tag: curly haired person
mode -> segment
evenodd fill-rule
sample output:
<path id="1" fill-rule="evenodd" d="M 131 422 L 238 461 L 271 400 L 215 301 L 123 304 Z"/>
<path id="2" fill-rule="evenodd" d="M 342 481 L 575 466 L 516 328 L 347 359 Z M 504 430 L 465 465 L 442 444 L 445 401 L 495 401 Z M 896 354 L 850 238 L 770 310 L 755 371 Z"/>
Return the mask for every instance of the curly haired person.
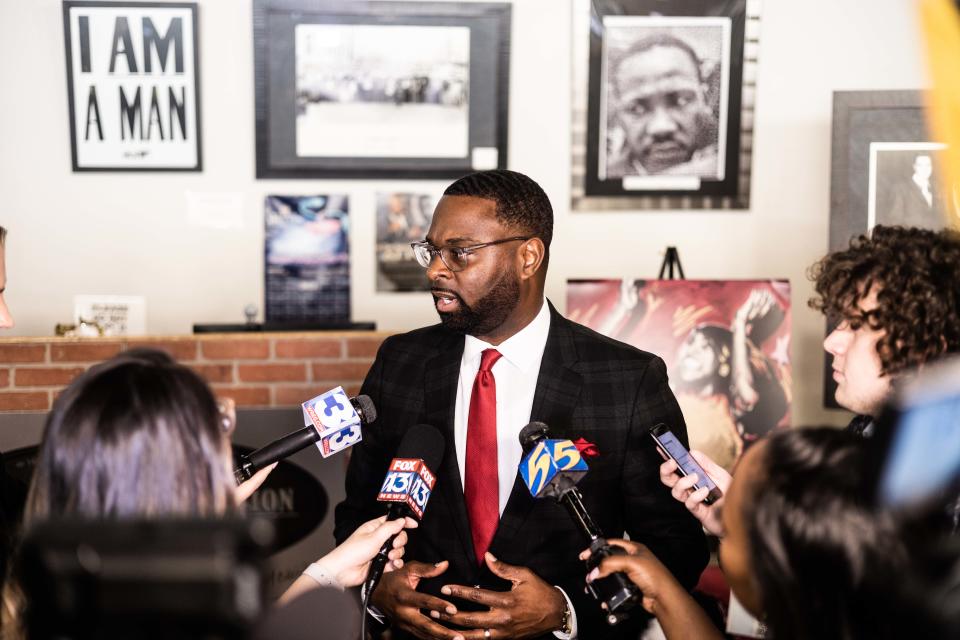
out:
<path id="1" fill-rule="evenodd" d="M 809 274 L 818 295 L 810 301 L 810 306 L 823 312 L 836 326 L 824 341 L 824 349 L 833 356 L 833 377 L 837 384 L 835 396 L 837 403 L 857 414 L 849 428 L 854 434 L 869 435 L 873 418 L 889 396 L 893 382 L 903 373 L 949 353 L 960 351 L 960 234 L 953 230 L 931 231 L 926 229 L 876 226 L 870 236 L 862 235 L 853 239 L 847 249 L 830 253 L 811 267 Z"/>

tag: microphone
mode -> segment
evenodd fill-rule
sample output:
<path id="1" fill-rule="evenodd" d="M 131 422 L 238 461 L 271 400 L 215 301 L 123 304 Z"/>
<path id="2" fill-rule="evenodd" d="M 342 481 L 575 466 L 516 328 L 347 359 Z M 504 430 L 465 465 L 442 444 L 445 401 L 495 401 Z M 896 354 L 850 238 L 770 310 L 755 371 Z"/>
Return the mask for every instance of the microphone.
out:
<path id="1" fill-rule="evenodd" d="M 362 440 L 361 424 L 369 424 L 375 421 L 377 414 L 372 400 L 366 395 L 348 398 L 341 386 L 302 403 L 305 428 L 289 434 L 239 458 L 239 463 L 234 472 L 238 484 L 247 480 L 258 471 L 315 443 L 324 459 L 353 445 Z"/>
<path id="2" fill-rule="evenodd" d="M 520 465 L 521 477 L 533 496 L 537 498 L 551 497 L 562 503 L 588 541 L 591 555 L 587 562 L 588 571 L 599 565 L 603 558 L 626 553 L 623 549 L 609 544 L 583 504 L 582 495 L 576 485 L 585 475 L 588 468 L 575 444 L 569 440 L 547 439 L 549 427 L 541 422 L 531 422 L 521 430 L 519 437 L 525 456 Z M 640 590 L 622 573 L 618 572 L 587 584 L 586 591 L 606 609 L 608 624 L 614 625 L 623 620 L 640 600 Z"/>
<path id="3" fill-rule="evenodd" d="M 383 484 L 377 497 L 378 501 L 391 503 L 387 513 L 387 519 L 391 520 L 406 516 L 421 520 L 428 501 L 436 482 L 434 470 L 438 469 L 444 455 L 445 439 L 435 427 L 425 424 L 419 424 L 406 431 L 397 450 L 397 456 L 391 462 Z M 376 587 L 389 560 L 388 555 L 392 549 L 395 536 L 386 541 L 372 561 L 362 591 L 366 600 Z"/>

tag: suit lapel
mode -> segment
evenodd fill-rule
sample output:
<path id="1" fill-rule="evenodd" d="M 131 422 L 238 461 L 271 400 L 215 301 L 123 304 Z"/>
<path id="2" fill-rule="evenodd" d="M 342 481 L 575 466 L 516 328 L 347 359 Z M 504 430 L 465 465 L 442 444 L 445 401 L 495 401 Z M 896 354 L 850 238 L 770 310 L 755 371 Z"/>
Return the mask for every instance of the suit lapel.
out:
<path id="1" fill-rule="evenodd" d="M 437 427 L 445 439 L 445 455 L 438 474 L 438 483 L 442 483 L 443 491 L 454 526 L 471 568 L 475 572 L 477 566 L 466 508 L 455 445 L 454 425 L 456 396 L 464 344 L 464 337 L 451 334 L 450 339 L 441 345 L 439 353 L 426 363 L 425 386 L 425 410 L 427 423 Z"/>
<path id="2" fill-rule="evenodd" d="M 538 377 L 531 413 L 531 421 L 540 421 L 550 426 L 550 438 L 563 438 L 568 434 L 571 417 L 580 393 L 581 375 L 572 369 L 577 357 L 569 320 L 562 317 L 548 300 L 551 314 L 551 324 Z M 492 553 L 499 556 L 500 545 L 509 545 L 524 525 L 534 504 L 535 499 L 530 494 L 518 471 L 510 497 L 502 515 L 491 546 Z"/>

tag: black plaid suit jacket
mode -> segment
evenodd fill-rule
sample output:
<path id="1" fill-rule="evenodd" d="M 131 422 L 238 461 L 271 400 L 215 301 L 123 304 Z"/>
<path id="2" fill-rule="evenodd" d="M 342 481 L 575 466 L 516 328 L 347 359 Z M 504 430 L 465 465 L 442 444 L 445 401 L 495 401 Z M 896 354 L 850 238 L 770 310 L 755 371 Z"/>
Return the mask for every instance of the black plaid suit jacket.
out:
<path id="1" fill-rule="evenodd" d="M 657 357 L 601 335 L 564 318 L 550 304 L 551 322 L 530 417 L 550 425 L 550 438 L 584 438 L 598 446 L 600 456 L 588 460 L 590 470 L 580 485 L 588 510 L 607 537 L 622 537 L 624 533 L 648 546 L 687 588 L 693 587 L 709 556 L 701 526 L 659 481 L 658 468 L 661 461 L 646 430 L 663 421 L 686 443 L 686 428 L 675 397 L 668 386 L 664 362 Z M 454 409 L 464 338 L 437 325 L 388 338 L 382 345 L 361 390 L 375 402 L 379 418 L 364 434 L 362 442 L 353 448 L 346 479 L 346 499 L 336 507 L 335 536 L 339 544 L 362 523 L 385 512 L 375 498 L 405 429 L 423 422 L 437 427 L 446 438 L 446 454 L 437 475 L 437 483 L 418 530 L 413 532 L 405 558 L 431 563 L 449 559 L 449 569 L 437 578 L 421 583 L 420 590 L 438 595 L 442 584 L 455 583 L 505 591 L 510 586 L 476 563 L 453 437 Z M 585 564 L 576 557 L 588 544 L 560 503 L 532 498 L 519 475 L 489 550 L 502 561 L 530 568 L 547 582 L 562 587 L 575 604 L 580 639 L 636 637 L 636 626 L 646 623 L 639 612 L 635 620 L 610 629 L 602 619 L 597 603 L 584 594 Z"/>

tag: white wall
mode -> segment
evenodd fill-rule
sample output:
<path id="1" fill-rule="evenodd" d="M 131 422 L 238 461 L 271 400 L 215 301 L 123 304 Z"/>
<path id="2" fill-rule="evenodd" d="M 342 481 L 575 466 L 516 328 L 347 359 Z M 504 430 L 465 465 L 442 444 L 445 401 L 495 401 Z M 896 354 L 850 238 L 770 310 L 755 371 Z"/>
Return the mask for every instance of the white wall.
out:
<path id="1" fill-rule="evenodd" d="M 72 316 L 72 296 L 77 293 L 138 294 L 147 297 L 149 331 L 162 334 L 188 333 L 194 321 L 240 322 L 245 303 L 263 304 L 262 205 L 265 194 L 351 193 L 353 314 L 355 320 L 376 320 L 380 328 L 400 331 L 436 321 L 427 294 L 374 294 L 373 195 L 378 189 L 442 188 L 444 183 L 254 180 L 254 110 L 251 0 L 200 0 L 200 54 L 204 172 L 197 174 L 76 174 L 71 172 L 62 10 L 59 0 L 0 0 L 0 224 L 11 230 L 7 251 L 8 299 L 18 322 L 12 335 L 44 335 Z M 794 332 L 793 337 L 795 423 L 842 422 L 846 416 L 820 409 L 822 318 L 804 305 L 811 292 L 804 269 L 826 251 L 829 208 L 831 92 L 844 89 L 908 89 L 926 85 L 913 6 L 911 0 L 768 0 L 763 3 L 751 207 L 748 212 L 571 213 L 569 205 L 571 15 L 568 0 L 514 0 L 510 95 L 510 168 L 528 173 L 543 185 L 556 207 L 556 229 L 547 294 L 562 308 L 567 277 L 655 276 L 664 246 L 677 245 L 688 278 L 788 277 L 793 283 Z M 185 192 L 240 192 L 245 207 L 242 230 L 215 231 L 186 224 Z"/>

